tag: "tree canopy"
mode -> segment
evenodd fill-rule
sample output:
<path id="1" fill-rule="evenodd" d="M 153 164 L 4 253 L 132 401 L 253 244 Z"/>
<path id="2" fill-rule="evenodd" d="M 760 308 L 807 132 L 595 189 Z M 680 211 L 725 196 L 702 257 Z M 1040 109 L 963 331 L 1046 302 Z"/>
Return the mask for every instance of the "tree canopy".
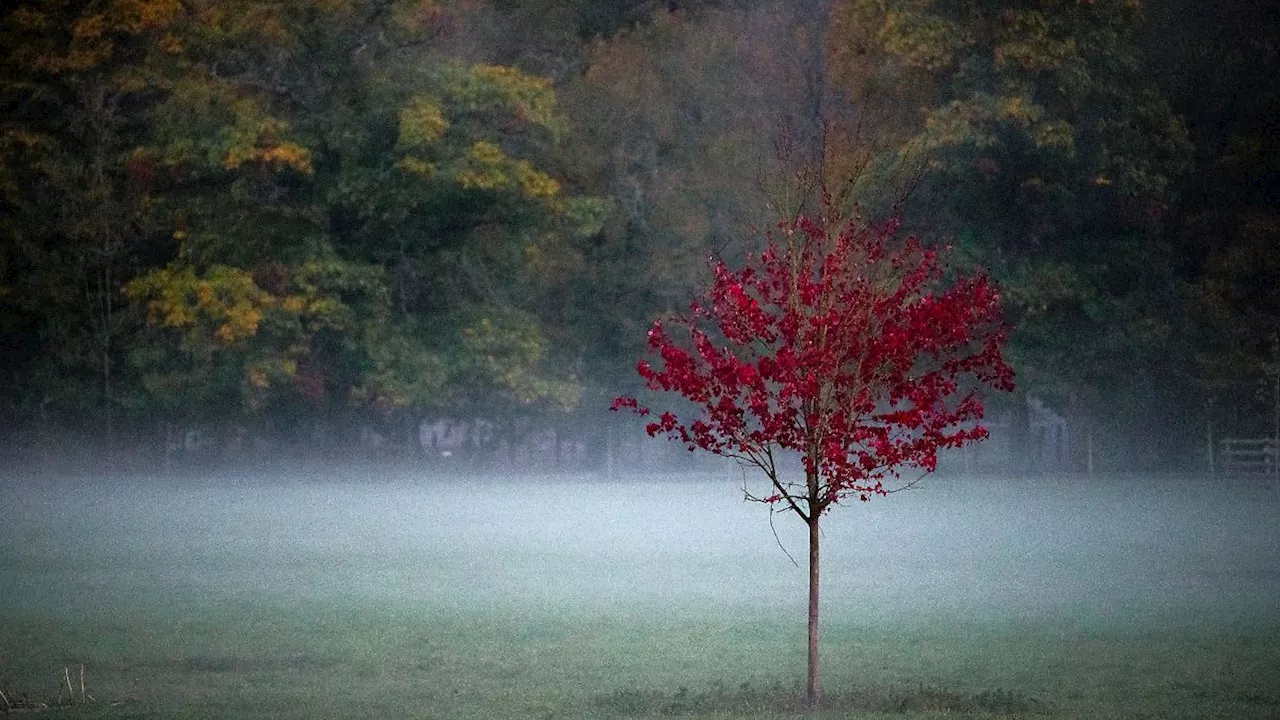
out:
<path id="1" fill-rule="evenodd" d="M 856 174 L 869 212 L 886 212 L 910 188 L 904 215 L 927 241 L 954 244 L 960 266 L 985 269 L 1003 286 L 1012 360 L 1022 380 L 1012 414 L 1033 394 L 1082 427 L 1142 435 L 1154 415 L 1204 418 L 1252 433 L 1270 413 L 1255 398 L 1275 362 L 1274 242 L 1276 24 L 1242 1 L 1206 17 L 1198 4 L 921 2 L 599 2 L 265 0 L 11 2 L 0 15 L 0 333 L 0 412 L 14 456 L 28 457 L 73 432 L 118 449 L 155 442 L 167 428 L 199 427 L 223 445 L 243 434 L 281 444 L 369 428 L 408 448 L 423 421 L 497 422 L 511 439 L 539 425 L 601 432 L 596 411 L 636 381 L 625 373 L 647 326 L 711 279 L 705 257 L 737 261 L 761 249 L 751 240 L 779 209 L 780 144 L 841 174 Z M 1175 449 L 1192 426 L 1154 434 Z"/>

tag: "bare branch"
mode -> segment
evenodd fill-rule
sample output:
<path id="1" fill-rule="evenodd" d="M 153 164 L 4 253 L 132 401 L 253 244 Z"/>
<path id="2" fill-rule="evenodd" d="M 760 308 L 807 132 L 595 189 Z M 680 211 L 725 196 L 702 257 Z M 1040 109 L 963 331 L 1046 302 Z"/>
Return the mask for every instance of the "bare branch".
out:
<path id="1" fill-rule="evenodd" d="M 918 483 L 931 473 L 925 470 L 920 476 L 904 485 L 903 486 L 885 491 L 885 495 L 912 489 L 920 489 L 916 487 Z"/>
<path id="2" fill-rule="evenodd" d="M 770 527 L 776 542 L 780 548 L 795 567 L 799 568 L 800 567 L 798 563 L 781 542 L 780 538 L 777 533 L 773 518 L 773 517 L 778 511 L 775 509 L 771 508 L 769 514 L 769 521 Z"/>

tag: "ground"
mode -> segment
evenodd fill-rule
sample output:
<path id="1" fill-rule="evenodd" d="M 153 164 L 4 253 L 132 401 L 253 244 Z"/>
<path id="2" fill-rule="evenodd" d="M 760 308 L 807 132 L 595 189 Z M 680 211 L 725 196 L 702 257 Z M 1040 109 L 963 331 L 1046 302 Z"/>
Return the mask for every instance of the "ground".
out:
<path id="1" fill-rule="evenodd" d="M 804 674 L 806 576 L 777 545 L 763 507 L 741 502 L 737 481 L 725 475 L 672 478 L 434 478 L 352 472 L 324 477 L 66 481 L 6 479 L 0 487 L 0 690 L 56 705 L 69 675 L 78 702 L 80 665 L 93 702 L 51 710 L 61 717 L 420 717 L 424 718 L 803 717 L 797 703 Z M 1280 497 L 1259 485 L 1196 478 L 929 479 L 921 490 L 836 509 L 824 523 L 823 650 L 829 717 L 1174 717 L 1274 718 L 1280 709 Z M 776 517 L 780 543 L 803 562 L 804 527 L 792 517 Z"/>

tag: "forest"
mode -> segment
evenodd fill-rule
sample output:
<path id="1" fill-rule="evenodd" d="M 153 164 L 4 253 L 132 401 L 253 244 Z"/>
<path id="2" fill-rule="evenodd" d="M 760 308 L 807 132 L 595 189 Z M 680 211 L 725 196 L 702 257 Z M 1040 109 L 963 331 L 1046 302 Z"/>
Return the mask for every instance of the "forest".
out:
<path id="1" fill-rule="evenodd" d="M 424 462 L 457 452 L 476 463 L 543 442 L 546 462 L 601 461 L 622 418 L 608 412 L 611 398 L 641 390 L 635 367 L 653 318 L 684 310 L 710 279 L 710 260 L 744 258 L 786 210 L 813 201 L 796 195 L 795 173 L 815 172 L 870 218 L 902 213 L 905 231 L 952 250 L 959 271 L 981 268 L 1000 285 L 1017 391 L 988 399 L 1015 457 L 1028 456 L 1032 408 L 1063 418 L 1070 431 L 1058 469 L 1167 470 L 1199 466 L 1213 438 L 1280 435 L 1280 9 L 1270 3 L 1102 0 L 19 0 L 0 14 L 0 452 L 6 465 L 151 468 L 176 453 L 205 462 L 256 457 L 354 457 L 364 451 Z"/>

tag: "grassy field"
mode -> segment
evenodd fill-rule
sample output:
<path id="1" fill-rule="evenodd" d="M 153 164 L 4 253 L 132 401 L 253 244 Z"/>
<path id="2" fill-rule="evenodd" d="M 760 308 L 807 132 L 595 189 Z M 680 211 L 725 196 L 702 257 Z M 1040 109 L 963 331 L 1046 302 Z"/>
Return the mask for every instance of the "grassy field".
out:
<path id="1" fill-rule="evenodd" d="M 12 703 L 66 700 L 68 674 L 78 703 L 82 664 L 90 702 L 47 710 L 58 717 L 431 718 L 806 717 L 797 704 L 804 671 L 805 576 L 777 545 L 762 507 L 741 503 L 731 479 L 604 482 L 550 478 L 438 479 L 400 477 L 315 479 L 102 482 L 0 484 L 0 687 Z M 1022 482 L 936 481 L 921 491 L 834 511 L 824 533 L 824 673 L 829 717 L 1278 718 L 1280 708 L 1280 497 L 1259 487 L 1176 484 L 1129 478 L 1094 483 L 1062 478 Z M 790 517 L 778 516 L 779 541 L 799 560 L 804 556 L 802 528 Z"/>

